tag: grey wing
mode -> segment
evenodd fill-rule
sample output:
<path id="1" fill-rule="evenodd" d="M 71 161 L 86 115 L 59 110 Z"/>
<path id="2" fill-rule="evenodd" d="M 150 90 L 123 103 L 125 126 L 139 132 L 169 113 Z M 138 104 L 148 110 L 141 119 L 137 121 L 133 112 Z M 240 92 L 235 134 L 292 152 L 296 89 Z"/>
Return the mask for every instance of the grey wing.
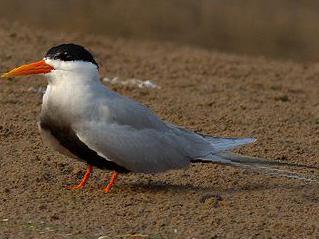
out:
<path id="1" fill-rule="evenodd" d="M 115 123 L 111 124 L 104 122 L 91 122 L 83 122 L 75 131 L 80 140 L 86 144 L 90 148 L 95 151 L 100 155 L 129 170 L 134 172 L 149 173 L 153 173 L 160 172 L 172 169 L 177 169 L 185 167 L 193 160 L 209 161 L 219 163 L 228 163 L 229 160 L 219 157 L 219 154 L 227 148 L 234 148 L 233 143 L 229 143 L 229 139 L 224 139 L 225 145 L 221 148 L 223 139 L 218 139 L 217 147 L 211 142 L 202 136 L 190 131 L 186 130 L 170 125 L 169 129 L 163 131 L 152 128 L 137 129 L 131 126 L 125 125 L 120 125 Z M 235 143 L 237 147 L 243 144 L 252 142 L 251 139 L 240 139 Z"/>
<path id="2" fill-rule="evenodd" d="M 190 158 L 187 157 L 187 153 L 180 147 L 176 144 L 177 136 L 168 131 L 163 132 L 148 128 L 141 129 L 137 129 L 127 125 L 111 124 L 92 122 L 85 122 L 76 129 L 77 136 L 90 148 L 95 151 L 100 155 L 106 157 L 117 164 L 131 171 L 146 173 L 152 173 L 164 171 L 170 169 L 177 169 L 187 166 L 190 162 Z"/>
<path id="3" fill-rule="evenodd" d="M 162 121 L 154 113 L 144 106 L 125 97 L 114 94 L 111 98 L 101 100 L 95 108 L 96 110 L 88 120 L 80 121 L 73 128 L 80 139 L 85 144 L 100 155 L 131 171 L 147 173 L 159 172 L 171 169 L 177 169 L 187 166 L 192 160 L 208 158 L 210 160 L 216 160 L 213 156 L 219 151 L 210 138 L 208 138 L 190 131 Z M 220 147 L 221 143 L 219 143 L 219 147 L 224 149 L 228 147 Z"/>
<path id="4" fill-rule="evenodd" d="M 190 161 L 182 147 L 179 147 L 178 138 L 171 129 L 150 110 L 144 106 L 135 101 L 112 92 L 110 95 L 102 94 L 100 98 L 96 98 L 93 107 L 90 107 L 89 115 L 78 120 L 72 127 L 81 141 L 100 155 L 131 171 L 148 173 L 164 171 L 170 169 L 180 168 L 186 166 Z"/>

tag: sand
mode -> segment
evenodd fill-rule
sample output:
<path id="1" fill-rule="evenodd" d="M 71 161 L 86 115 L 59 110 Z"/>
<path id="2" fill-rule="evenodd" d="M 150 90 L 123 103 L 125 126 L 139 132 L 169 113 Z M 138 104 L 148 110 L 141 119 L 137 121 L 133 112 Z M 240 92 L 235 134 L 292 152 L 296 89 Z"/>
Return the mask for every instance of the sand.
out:
<path id="1" fill-rule="evenodd" d="M 224 166 L 207 164 L 195 164 L 187 169 L 155 175 L 134 174 L 120 175 L 118 183 L 108 195 L 100 190 L 109 180 L 110 172 L 96 169 L 85 190 L 79 191 L 67 191 L 64 186 L 77 184 L 87 168 L 85 164 L 61 155 L 42 144 L 36 124 L 41 105 L 41 94 L 33 91 L 46 85 L 45 79 L 39 76 L 0 81 L 0 203 L 0 238 L 151 238 L 155 239 L 176 238 L 319 238 L 319 193 L 318 184 L 271 176 L 256 172 Z M 258 138 L 257 142 L 236 152 L 269 159 L 305 164 L 319 167 L 319 100 L 319 64 L 301 64 L 225 54 L 166 43 L 147 42 L 74 34 L 39 31 L 31 28 L 1 22 L 0 37 L 0 73 L 18 65 L 41 59 L 48 48 L 62 42 L 75 42 L 84 45 L 94 52 L 101 69 L 101 76 L 118 76 L 124 79 L 134 78 L 151 81 L 159 85 L 161 89 L 145 89 L 116 85 L 107 85 L 118 92 L 133 98 L 147 105 L 162 118 L 196 131 L 219 136 L 248 136 Z M 304 170 L 311 175 L 317 170 Z"/>

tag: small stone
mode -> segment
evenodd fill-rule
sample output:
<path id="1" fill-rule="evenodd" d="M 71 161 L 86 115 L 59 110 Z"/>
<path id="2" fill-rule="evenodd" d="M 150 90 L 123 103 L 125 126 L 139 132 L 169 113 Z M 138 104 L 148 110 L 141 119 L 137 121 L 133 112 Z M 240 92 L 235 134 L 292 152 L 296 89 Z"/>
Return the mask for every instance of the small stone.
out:
<path id="1" fill-rule="evenodd" d="M 277 101 L 280 101 L 285 102 L 289 101 L 289 97 L 286 95 L 281 95 L 283 96 L 275 97 L 276 102 Z"/>
<path id="2" fill-rule="evenodd" d="M 54 220 L 59 220 L 59 216 L 55 214 L 56 215 L 51 216 L 51 219 Z"/>

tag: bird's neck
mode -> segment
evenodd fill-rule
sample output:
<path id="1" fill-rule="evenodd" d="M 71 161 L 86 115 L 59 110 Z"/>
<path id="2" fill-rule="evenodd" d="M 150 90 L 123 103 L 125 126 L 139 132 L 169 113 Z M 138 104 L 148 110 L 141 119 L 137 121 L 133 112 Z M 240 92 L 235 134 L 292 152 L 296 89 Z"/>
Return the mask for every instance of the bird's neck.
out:
<path id="1" fill-rule="evenodd" d="M 100 89 L 103 87 L 101 81 L 100 81 L 98 72 L 85 72 L 80 75 L 78 72 L 58 71 L 53 75 L 48 76 L 48 87 L 43 97 L 42 112 L 55 112 L 54 114 L 58 117 L 65 116 L 67 115 L 75 118 L 84 114 L 91 108 L 91 104 L 94 104 L 94 100 Z"/>

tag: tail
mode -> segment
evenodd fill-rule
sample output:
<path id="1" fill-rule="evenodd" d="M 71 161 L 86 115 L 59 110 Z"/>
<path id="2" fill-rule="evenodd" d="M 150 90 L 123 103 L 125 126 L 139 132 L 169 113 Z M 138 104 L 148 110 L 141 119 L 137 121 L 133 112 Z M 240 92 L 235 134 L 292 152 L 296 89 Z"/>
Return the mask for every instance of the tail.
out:
<path id="1" fill-rule="evenodd" d="M 191 162 L 203 162 L 219 164 L 227 165 L 244 168 L 252 170 L 261 172 L 268 175 L 296 179 L 308 182 L 314 182 L 319 183 L 319 179 L 315 177 L 295 172 L 296 169 L 315 169 L 319 170 L 318 167 L 286 162 L 282 161 L 272 161 L 255 157 L 246 156 L 238 154 L 228 151 L 229 150 L 245 144 L 251 143 L 256 140 L 252 138 L 224 138 L 218 137 L 204 136 L 212 145 L 217 152 L 197 158 Z M 283 169 L 288 168 L 289 170 Z"/>

